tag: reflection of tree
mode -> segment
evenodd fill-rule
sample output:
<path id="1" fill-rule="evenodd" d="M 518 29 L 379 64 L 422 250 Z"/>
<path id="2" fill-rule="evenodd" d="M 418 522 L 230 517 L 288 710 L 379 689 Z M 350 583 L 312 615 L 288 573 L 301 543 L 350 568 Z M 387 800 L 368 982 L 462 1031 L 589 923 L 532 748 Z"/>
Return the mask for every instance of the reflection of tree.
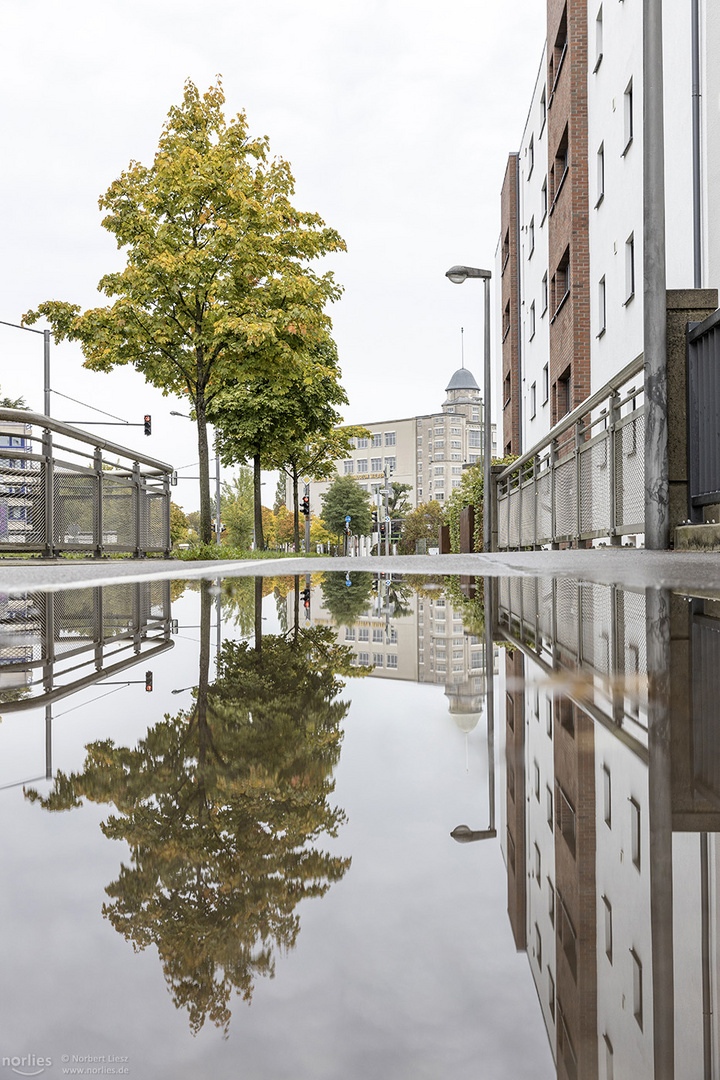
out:
<path id="1" fill-rule="evenodd" d="M 220 653 L 217 682 L 208 685 L 211 596 L 202 590 L 200 671 L 194 707 L 157 723 L 133 750 L 107 740 L 89 745 L 83 773 L 57 776 L 54 789 L 41 803 L 50 811 L 78 806 L 83 798 L 114 805 L 117 810 L 102 826 L 106 836 L 128 842 L 132 858 L 108 888 L 104 914 L 138 951 L 155 944 L 175 1003 L 187 1009 L 194 1034 L 208 1017 L 227 1032 L 230 1019 L 229 998 L 235 990 L 249 1003 L 257 976 L 274 974 L 274 948 L 293 948 L 300 928 L 296 906 L 304 897 L 321 896 L 344 874 L 351 862 L 316 848 L 321 835 L 335 836 L 345 814 L 328 803 L 333 789 L 332 770 L 340 754 L 340 724 L 349 706 L 337 699 L 343 684 L 337 675 L 351 674 L 349 650 L 336 644 L 330 628 L 299 629 L 291 641 L 284 636 L 266 636 L 253 644 L 226 641 Z"/>
<path id="2" fill-rule="evenodd" d="M 348 586 L 341 574 L 331 573 L 324 575 L 321 585 L 324 605 L 338 625 L 352 626 L 367 609 L 370 603 L 374 574 L 367 572 L 351 573 L 351 585 Z"/>

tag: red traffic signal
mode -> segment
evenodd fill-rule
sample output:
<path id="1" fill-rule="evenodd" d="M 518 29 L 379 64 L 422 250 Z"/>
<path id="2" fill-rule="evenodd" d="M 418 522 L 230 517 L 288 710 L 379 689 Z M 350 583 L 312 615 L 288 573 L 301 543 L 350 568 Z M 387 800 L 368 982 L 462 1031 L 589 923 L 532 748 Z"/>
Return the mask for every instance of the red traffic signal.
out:
<path id="1" fill-rule="evenodd" d="M 153 671 L 146 671 L 145 676 L 145 688 L 146 692 L 152 692 L 153 688 Z"/>
<path id="2" fill-rule="evenodd" d="M 302 514 L 306 516 L 310 515 L 310 503 L 309 496 L 305 495 L 301 500 L 300 509 Z"/>
<path id="3" fill-rule="evenodd" d="M 151 415 L 147 413 L 144 417 L 144 433 L 147 437 L 151 434 Z"/>

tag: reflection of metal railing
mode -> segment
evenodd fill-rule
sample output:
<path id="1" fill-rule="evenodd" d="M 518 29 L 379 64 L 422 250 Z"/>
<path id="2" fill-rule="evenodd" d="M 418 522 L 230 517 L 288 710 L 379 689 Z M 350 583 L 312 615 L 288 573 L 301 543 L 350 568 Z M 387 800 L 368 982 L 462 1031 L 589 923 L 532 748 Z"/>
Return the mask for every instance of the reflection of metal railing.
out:
<path id="1" fill-rule="evenodd" d="M 703 506 L 720 501 L 720 442 L 717 419 L 720 400 L 717 375 L 720 352 L 720 309 L 702 322 L 688 324 L 687 368 L 688 396 L 687 416 L 688 422 L 688 474 L 690 511 L 693 521 L 703 521 Z"/>
<path id="2" fill-rule="evenodd" d="M 644 404 L 642 378 L 643 357 L 639 357 L 602 388 L 568 414 L 540 442 L 499 474 L 497 482 L 498 549 L 532 548 L 609 537 L 612 543 L 619 543 L 622 535 L 644 532 Z"/>
<path id="3" fill-rule="evenodd" d="M 171 466 L 48 417 L 23 410 L 0 408 L 0 444 L 6 457 L 0 458 L 0 551 L 37 551 L 49 556 L 62 551 L 86 551 L 100 556 L 104 551 L 127 552 L 139 556 L 149 552 L 168 552 L 170 547 L 170 490 Z"/>
<path id="4" fill-rule="evenodd" d="M 647 760 L 647 701 L 646 604 L 645 593 L 565 578 L 501 578 L 498 583 L 498 606 L 497 627 L 504 638 L 518 647 L 548 675 L 549 683 L 613 733 L 643 758 Z"/>
<path id="5" fill-rule="evenodd" d="M 62 593 L 31 593 L 0 599 L 0 709 L 3 714 L 50 704 L 141 663 L 172 647 L 170 611 L 170 583 L 166 581 L 146 581 L 72 590 Z"/>

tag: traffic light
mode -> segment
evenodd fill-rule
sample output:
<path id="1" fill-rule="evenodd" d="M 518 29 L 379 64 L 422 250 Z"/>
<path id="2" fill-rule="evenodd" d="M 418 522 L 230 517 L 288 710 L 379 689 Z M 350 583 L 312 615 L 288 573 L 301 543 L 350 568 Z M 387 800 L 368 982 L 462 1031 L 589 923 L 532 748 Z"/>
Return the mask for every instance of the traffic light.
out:
<path id="1" fill-rule="evenodd" d="M 386 534 L 386 526 L 384 522 L 383 521 L 380 525 L 380 534 L 381 538 L 384 538 Z"/>
<path id="2" fill-rule="evenodd" d="M 372 511 L 372 530 L 374 533 L 377 529 L 378 519 L 378 515 L 377 511 Z"/>
<path id="3" fill-rule="evenodd" d="M 153 688 L 153 671 L 146 671 L 145 676 L 145 688 L 146 692 L 152 692 Z"/>
<path id="4" fill-rule="evenodd" d="M 309 495 L 304 495 L 301 501 L 300 509 L 302 514 L 306 516 L 310 515 L 310 504 Z"/>
<path id="5" fill-rule="evenodd" d="M 306 610 L 310 608 L 310 604 L 311 592 L 310 588 L 307 587 L 301 591 L 300 595 L 303 605 Z"/>
<path id="6" fill-rule="evenodd" d="M 147 436 L 151 435 L 151 415 L 147 413 L 144 417 L 144 434 Z"/>

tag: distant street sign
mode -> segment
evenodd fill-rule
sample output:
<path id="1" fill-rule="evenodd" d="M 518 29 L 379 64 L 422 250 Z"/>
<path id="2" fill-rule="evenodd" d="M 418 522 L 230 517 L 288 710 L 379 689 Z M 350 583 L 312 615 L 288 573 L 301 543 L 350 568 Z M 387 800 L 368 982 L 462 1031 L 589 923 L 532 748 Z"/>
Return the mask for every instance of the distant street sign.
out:
<path id="1" fill-rule="evenodd" d="M 306 475 L 302 477 L 302 482 L 307 486 L 310 482 L 310 477 Z"/>
<path id="2" fill-rule="evenodd" d="M 347 515 L 345 518 L 346 523 L 350 523 L 351 521 L 351 516 Z"/>

